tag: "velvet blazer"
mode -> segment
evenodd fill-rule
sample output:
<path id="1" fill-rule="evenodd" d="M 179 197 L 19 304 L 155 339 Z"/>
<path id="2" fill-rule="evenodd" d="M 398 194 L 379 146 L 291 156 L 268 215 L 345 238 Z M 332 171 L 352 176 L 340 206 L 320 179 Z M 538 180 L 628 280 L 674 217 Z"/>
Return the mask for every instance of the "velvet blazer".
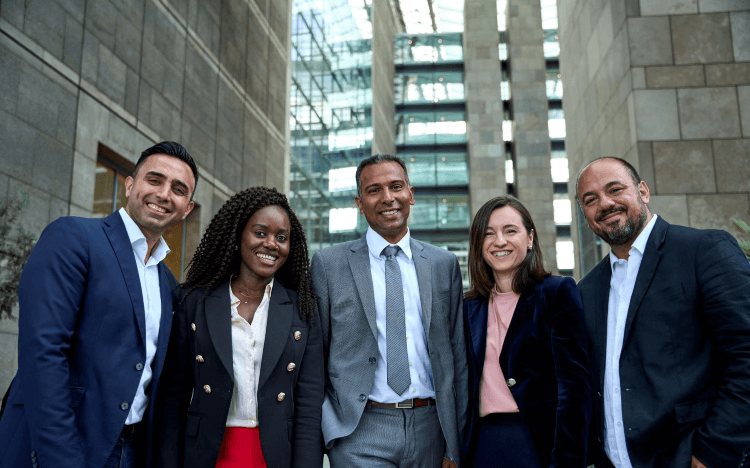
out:
<path id="1" fill-rule="evenodd" d="M 177 302 L 159 395 L 158 421 L 163 427 L 156 466 L 173 468 L 214 467 L 221 447 L 234 386 L 230 296 L 228 280 L 207 293 L 199 287 Z M 305 321 L 300 317 L 298 294 L 275 281 L 269 306 L 265 341 L 258 384 L 257 406 L 261 446 L 268 468 L 320 468 L 323 462 L 321 426 L 321 411 L 324 389 L 323 348 L 319 317 Z"/>
<path id="2" fill-rule="evenodd" d="M 568 277 L 549 276 L 529 290 L 522 292 L 514 312 L 500 355 L 500 365 L 523 420 L 528 428 L 541 465 L 545 467 L 570 467 L 585 468 L 589 426 L 591 415 L 591 382 L 589 353 L 581 297 L 574 280 Z M 485 358 L 489 304 L 487 299 L 465 300 L 463 307 L 468 355 L 470 394 L 467 436 L 463 445 L 466 461 L 470 462 L 478 435 L 480 382 Z"/>

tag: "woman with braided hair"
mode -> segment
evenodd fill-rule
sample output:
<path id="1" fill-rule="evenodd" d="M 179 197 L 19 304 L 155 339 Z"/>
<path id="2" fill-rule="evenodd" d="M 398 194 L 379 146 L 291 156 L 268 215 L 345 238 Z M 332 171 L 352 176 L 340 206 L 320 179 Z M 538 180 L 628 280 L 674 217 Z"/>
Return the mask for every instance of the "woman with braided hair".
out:
<path id="1" fill-rule="evenodd" d="M 322 468 L 321 409 L 324 393 L 323 345 L 319 321 L 314 318 L 315 302 L 309 272 L 309 259 L 304 231 L 284 195 L 274 189 L 254 187 L 238 193 L 227 201 L 212 219 L 188 268 L 187 279 L 178 291 L 170 341 L 162 375 L 157 416 L 163 427 L 156 466 L 182 468 L 197 467 L 238 468 Z"/>

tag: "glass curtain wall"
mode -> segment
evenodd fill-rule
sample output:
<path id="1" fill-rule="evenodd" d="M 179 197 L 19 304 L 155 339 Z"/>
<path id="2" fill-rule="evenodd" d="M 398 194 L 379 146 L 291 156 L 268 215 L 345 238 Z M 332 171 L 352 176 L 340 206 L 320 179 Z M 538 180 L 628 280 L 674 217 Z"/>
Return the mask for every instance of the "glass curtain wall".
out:
<path id="1" fill-rule="evenodd" d="M 372 103 L 371 69 L 372 59 L 372 30 L 370 2 L 342 0 L 295 0 L 293 8 L 292 35 L 292 79 L 290 109 L 290 125 L 291 131 L 290 202 L 304 227 L 309 245 L 310 255 L 325 247 L 360 237 L 366 230 L 367 225 L 363 217 L 359 215 L 353 200 L 356 193 L 355 169 L 360 160 L 370 155 L 373 134 L 371 109 Z"/>

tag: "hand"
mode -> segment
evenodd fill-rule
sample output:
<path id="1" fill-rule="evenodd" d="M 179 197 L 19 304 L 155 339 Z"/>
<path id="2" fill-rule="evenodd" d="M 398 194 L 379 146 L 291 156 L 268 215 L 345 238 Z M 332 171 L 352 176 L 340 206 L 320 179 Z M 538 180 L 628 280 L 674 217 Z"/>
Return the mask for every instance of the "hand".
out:
<path id="1" fill-rule="evenodd" d="M 694 456 L 692 457 L 691 468 L 708 468 Z M 445 468 L 445 465 L 443 465 L 443 468 Z"/>
<path id="2" fill-rule="evenodd" d="M 442 468 L 457 468 L 457 465 L 452 461 L 445 459 L 443 459 L 442 462 Z"/>

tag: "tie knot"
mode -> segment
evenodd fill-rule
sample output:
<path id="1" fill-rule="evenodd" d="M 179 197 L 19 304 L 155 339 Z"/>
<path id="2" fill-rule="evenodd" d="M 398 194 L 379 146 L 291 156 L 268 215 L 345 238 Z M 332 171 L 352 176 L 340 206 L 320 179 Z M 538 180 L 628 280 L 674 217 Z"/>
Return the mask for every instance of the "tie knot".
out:
<path id="1" fill-rule="evenodd" d="M 381 254 L 387 256 L 385 257 L 389 257 L 396 256 L 401 248 L 398 246 L 393 246 L 389 245 L 384 248 Z"/>

